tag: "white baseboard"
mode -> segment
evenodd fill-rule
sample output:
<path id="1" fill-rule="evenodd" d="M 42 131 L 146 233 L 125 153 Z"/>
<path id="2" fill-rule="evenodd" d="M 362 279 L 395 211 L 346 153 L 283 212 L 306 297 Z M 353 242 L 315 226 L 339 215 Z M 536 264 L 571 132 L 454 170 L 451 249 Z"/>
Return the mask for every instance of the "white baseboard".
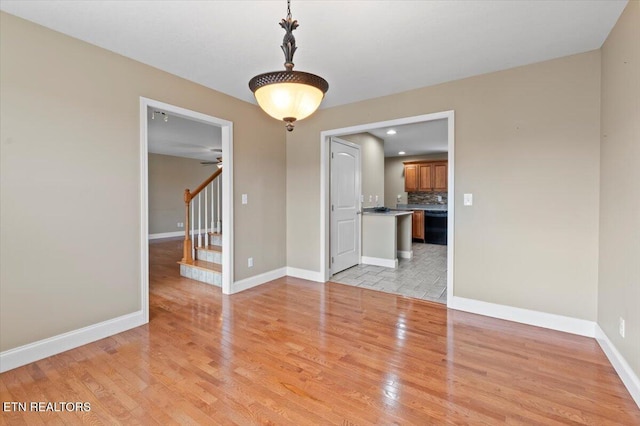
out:
<path id="1" fill-rule="evenodd" d="M 285 276 L 287 268 L 285 267 L 276 269 L 238 281 L 235 281 L 232 285 L 232 294 L 240 292 L 257 286 L 265 283 Z"/>
<path id="2" fill-rule="evenodd" d="M 290 267 L 286 267 L 286 275 L 293 277 L 321 283 L 325 282 L 321 273 L 320 272 L 302 269 Z"/>
<path id="3" fill-rule="evenodd" d="M 148 239 L 151 240 L 166 238 L 185 236 L 185 231 L 176 231 L 174 232 L 169 232 L 161 233 L 149 234 Z M 195 236 L 199 234 L 205 234 L 204 229 L 200 230 L 196 230 L 190 231 L 190 235 Z M 208 229 L 208 232 L 214 232 L 214 229 Z"/>
<path id="4" fill-rule="evenodd" d="M 454 296 L 448 301 L 447 306 L 449 308 L 516 322 L 555 330 L 594 338 L 596 322 L 554 314 L 514 307 Z"/>
<path id="5" fill-rule="evenodd" d="M 413 252 L 412 250 L 404 251 L 398 250 L 397 253 L 398 258 L 411 259 L 413 258 Z"/>
<path id="6" fill-rule="evenodd" d="M 175 232 L 169 232 L 163 233 L 149 234 L 148 239 L 151 240 L 166 238 L 184 236 L 184 231 L 177 231 Z"/>
<path id="7" fill-rule="evenodd" d="M 142 310 L 136 312 L 118 317 L 42 340 L 12 349 L 0 353 L 0 373 L 34 362 L 39 360 L 77 347 L 99 340 L 147 323 Z"/>
<path id="8" fill-rule="evenodd" d="M 398 261 L 396 258 L 395 260 L 389 259 L 379 258 L 366 256 L 362 256 L 361 261 L 363 264 L 393 268 L 398 268 Z"/>
<path id="9" fill-rule="evenodd" d="M 600 326 L 596 324 L 596 339 L 620 378 L 639 408 L 640 408 L 640 380 L 626 360 L 609 339 Z"/>

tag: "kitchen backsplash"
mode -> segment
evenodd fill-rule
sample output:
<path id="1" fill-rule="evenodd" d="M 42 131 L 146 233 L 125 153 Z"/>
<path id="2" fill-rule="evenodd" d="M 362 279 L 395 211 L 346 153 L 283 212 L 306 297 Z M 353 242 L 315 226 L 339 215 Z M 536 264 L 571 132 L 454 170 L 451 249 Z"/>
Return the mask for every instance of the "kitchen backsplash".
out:
<path id="1" fill-rule="evenodd" d="M 442 204 L 446 205 L 448 203 L 447 198 L 447 192 L 408 192 L 408 204 Z M 441 196 L 442 201 L 438 201 L 438 196 Z"/>

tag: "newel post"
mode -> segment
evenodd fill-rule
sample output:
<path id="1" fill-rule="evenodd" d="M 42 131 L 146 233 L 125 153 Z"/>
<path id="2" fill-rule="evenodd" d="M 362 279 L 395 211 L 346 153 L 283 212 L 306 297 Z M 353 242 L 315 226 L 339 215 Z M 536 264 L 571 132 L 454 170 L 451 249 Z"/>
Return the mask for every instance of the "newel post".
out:
<path id="1" fill-rule="evenodd" d="M 193 264 L 192 249 L 192 243 L 189 232 L 190 226 L 190 207 L 191 195 L 189 189 L 185 189 L 184 195 L 185 209 L 185 238 L 183 244 L 183 256 L 182 261 L 189 264 Z"/>

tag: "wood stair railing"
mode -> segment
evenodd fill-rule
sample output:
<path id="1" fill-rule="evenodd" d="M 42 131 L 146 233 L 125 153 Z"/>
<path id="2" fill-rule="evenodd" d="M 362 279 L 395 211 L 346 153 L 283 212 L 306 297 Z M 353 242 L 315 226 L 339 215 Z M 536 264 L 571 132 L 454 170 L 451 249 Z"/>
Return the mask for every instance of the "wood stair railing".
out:
<path id="1" fill-rule="evenodd" d="M 222 168 L 219 168 L 208 178 L 192 192 L 186 188 L 184 193 L 185 211 L 185 238 L 183 244 L 183 255 L 182 262 L 190 264 L 194 263 L 193 251 L 195 250 L 194 241 L 192 241 L 190 231 L 193 233 L 195 224 L 194 225 L 193 214 L 192 201 L 216 179 L 222 174 Z M 205 191 L 205 245 L 208 245 L 208 216 L 207 211 L 208 205 L 207 198 L 207 192 Z M 201 242 L 200 226 L 201 224 L 200 216 L 202 212 L 200 201 L 198 207 L 199 218 L 198 219 L 198 242 Z M 218 224 L 220 221 L 220 185 L 218 185 L 218 193 L 217 216 Z M 212 200 L 211 209 L 211 216 L 214 217 L 213 204 L 213 186 L 211 193 Z M 211 231 L 213 231 L 213 219 L 211 225 Z"/>

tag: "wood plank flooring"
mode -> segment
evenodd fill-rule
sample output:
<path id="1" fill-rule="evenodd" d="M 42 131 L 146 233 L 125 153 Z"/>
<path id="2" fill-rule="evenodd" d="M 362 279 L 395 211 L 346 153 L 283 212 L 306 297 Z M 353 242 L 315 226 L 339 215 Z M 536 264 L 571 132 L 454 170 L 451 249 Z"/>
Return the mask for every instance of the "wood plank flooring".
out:
<path id="1" fill-rule="evenodd" d="M 89 424 L 322 425 L 535 424 L 640 425 L 640 413 L 595 340 L 455 311 L 438 304 L 334 283 L 320 284 L 287 277 L 234 296 L 222 296 L 219 288 L 179 277 L 176 260 L 180 258 L 181 240 L 150 244 L 150 324 L 4 373 L 0 377 L 0 402 L 78 401 L 91 403 L 90 412 L 1 412 L 1 424 Z"/>

